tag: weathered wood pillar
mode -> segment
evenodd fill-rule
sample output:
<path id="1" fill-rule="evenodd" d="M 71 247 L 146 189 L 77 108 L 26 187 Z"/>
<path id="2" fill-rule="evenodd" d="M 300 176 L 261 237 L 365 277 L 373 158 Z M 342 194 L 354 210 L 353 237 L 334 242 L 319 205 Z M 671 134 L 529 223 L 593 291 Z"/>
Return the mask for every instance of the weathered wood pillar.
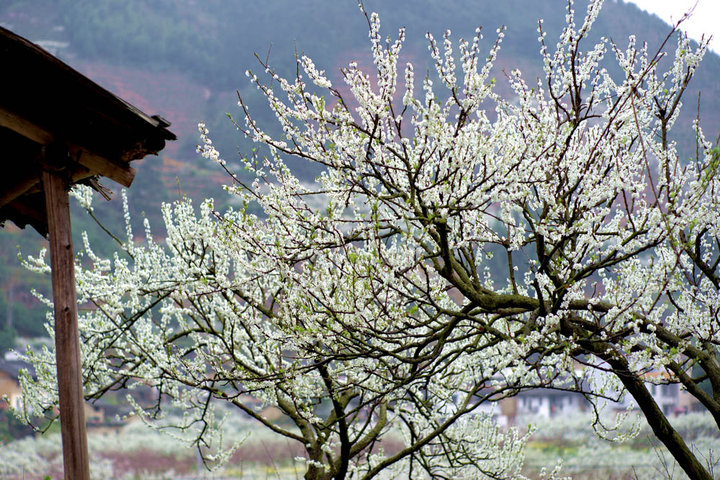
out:
<path id="1" fill-rule="evenodd" d="M 82 384 L 77 312 L 77 298 L 74 271 L 74 256 L 72 242 L 68 191 L 68 185 L 62 174 L 51 169 L 44 169 L 42 175 L 48 224 L 55 323 L 55 337 L 61 432 L 63 453 L 64 475 L 65 480 L 90 480 L 89 465 Z"/>

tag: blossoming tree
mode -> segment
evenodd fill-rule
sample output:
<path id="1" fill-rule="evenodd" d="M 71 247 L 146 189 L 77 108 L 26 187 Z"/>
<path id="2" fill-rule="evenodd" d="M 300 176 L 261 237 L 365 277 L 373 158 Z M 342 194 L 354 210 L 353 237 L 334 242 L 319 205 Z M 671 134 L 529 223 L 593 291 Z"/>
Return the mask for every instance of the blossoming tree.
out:
<path id="1" fill-rule="evenodd" d="M 631 38 L 626 48 L 607 40 L 584 46 L 603 1 L 593 0 L 579 26 L 569 3 L 566 25 L 554 50 L 546 43 L 541 21 L 538 34 L 545 77 L 530 85 L 517 70 L 505 75 L 514 95 L 506 99 L 494 92 L 493 65 L 503 37 L 502 29 L 488 55 L 480 52 L 480 36 L 453 44 L 448 31 L 440 45 L 428 34 L 430 52 L 438 77 L 416 80 L 412 64 L 399 65 L 404 32 L 394 41 L 381 39 L 377 15 L 367 15 L 375 71 L 372 76 L 352 62 L 342 73 L 350 95 L 346 99 L 308 57 L 300 57 L 297 78 L 286 81 L 267 68 L 270 85 L 250 74 L 282 126 L 283 138 L 266 133 L 240 99 L 245 119 L 237 127 L 270 150 L 268 157 L 243 159 L 254 180 L 243 184 L 220 157 L 203 126 L 200 152 L 229 172 L 227 191 L 236 197 L 238 207 L 219 214 L 208 199 L 197 212 L 187 200 L 163 207 L 168 238 L 155 244 L 148 227 L 145 242 L 135 242 L 128 226 L 125 256 L 101 259 L 86 244 L 87 267 L 78 267 L 79 296 L 94 307 L 81 318 L 84 373 L 89 398 L 118 387 L 151 386 L 157 390 L 155 406 L 136 405 L 149 418 L 169 402 L 185 409 L 181 427 L 201 446 L 216 448 L 217 404 L 234 406 L 267 428 L 305 446 L 306 478 L 371 478 L 379 474 L 440 478 L 512 477 L 519 475 L 524 437 L 513 431 L 503 435 L 475 410 L 481 404 L 536 387 L 578 390 L 592 399 L 632 395 L 658 437 L 692 479 L 712 477 L 674 429 L 647 389 L 647 372 L 666 370 L 666 381 L 681 383 L 720 422 L 719 311 L 720 197 L 719 152 L 696 124 L 697 154 L 692 161 L 682 161 L 671 134 L 687 86 L 707 44 L 694 49 L 684 35 L 674 32 L 678 45 L 667 72 L 659 69 L 664 43 L 655 55 Z M 27 406 L 36 412 L 53 403 L 52 352 L 30 353 L 38 368 L 38 381 L 24 380 Z M 314 185 L 300 183 L 283 161 L 291 155 L 324 167 Z M 254 404 L 277 406 L 292 425 L 270 422 Z M 388 432 L 403 434 L 403 447 L 392 451 L 382 446 Z M 40 258 L 32 266 L 47 268 Z"/>

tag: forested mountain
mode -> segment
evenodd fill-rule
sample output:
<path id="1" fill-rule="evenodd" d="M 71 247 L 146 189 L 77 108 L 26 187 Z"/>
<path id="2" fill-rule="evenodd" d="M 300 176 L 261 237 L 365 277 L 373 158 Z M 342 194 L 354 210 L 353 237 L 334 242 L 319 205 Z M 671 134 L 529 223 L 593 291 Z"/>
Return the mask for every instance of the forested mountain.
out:
<path id="1" fill-rule="evenodd" d="M 247 69 L 263 71 L 255 53 L 282 75 L 294 75 L 296 53 L 307 53 L 337 86 L 343 84 L 339 69 L 353 60 L 370 67 L 366 21 L 353 0 L 275 0 L 261 3 L 236 0 L 7 0 L 0 3 L 0 24 L 42 45 L 75 68 L 148 113 L 161 115 L 171 121 L 178 139 L 157 157 L 136 164 L 139 173 L 129 193 L 132 214 L 136 221 L 147 215 L 160 235 L 159 204 L 187 195 L 197 199 L 212 195 L 222 203 L 225 194 L 219 189 L 225 175 L 195 153 L 198 121 L 204 121 L 230 165 L 239 153 L 247 153 L 252 146 L 242 139 L 225 113 L 238 117 L 237 94 L 242 95 L 256 115 L 268 124 L 274 120 L 244 75 Z M 486 48 L 495 41 L 497 28 L 505 24 L 507 29 L 497 68 L 498 90 L 503 91 L 503 72 L 519 67 L 529 79 L 540 73 L 537 37 L 538 18 L 543 18 L 549 40 L 556 36 L 565 19 L 565 0 L 449 0 L 365 1 L 366 10 L 380 12 L 384 35 L 395 36 L 399 27 L 405 26 L 407 40 L 402 58 L 415 64 L 416 73 L 427 69 L 427 44 L 424 34 L 429 31 L 439 38 L 448 27 L 456 38 L 471 38 L 477 26 L 484 26 Z M 33 302 L 29 288 L 49 289 L 45 282 L 23 271 L 16 260 L 16 245 L 22 245 L 23 254 L 35 254 L 41 238 L 33 231 L 21 232 L 11 227 L 0 231 L 0 348 L 10 343 L 16 332 L 28 337 L 39 334 L 45 308 Z M 658 19 L 621 0 L 607 2 L 594 30 L 594 37 L 607 36 L 623 48 L 630 34 L 647 43 L 652 50 L 658 47 L 671 29 Z M 701 119 L 710 137 L 716 136 L 720 125 L 720 56 L 708 54 L 685 98 L 694 99 L 702 90 Z M 94 245 L 109 252 L 114 246 L 83 212 L 74 212 L 76 239 L 82 230 L 91 229 Z M 692 153 L 692 135 L 689 127 L 697 112 L 697 105 L 687 105 L 678 121 L 687 126 L 679 139 L 688 156 Z M 120 201 L 114 200 L 97 212 L 113 231 L 122 232 Z M 299 161 L 293 163 L 300 177 L 310 180 L 318 173 Z M 577 1 L 576 8 L 581 18 L 586 2 Z M 674 49 L 672 40 L 666 48 Z"/>

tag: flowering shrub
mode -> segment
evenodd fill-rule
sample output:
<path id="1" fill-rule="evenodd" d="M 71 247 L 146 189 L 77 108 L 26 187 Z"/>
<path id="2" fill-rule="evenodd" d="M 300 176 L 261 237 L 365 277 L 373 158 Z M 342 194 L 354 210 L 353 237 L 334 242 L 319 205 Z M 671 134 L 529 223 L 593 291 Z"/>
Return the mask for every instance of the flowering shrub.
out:
<path id="1" fill-rule="evenodd" d="M 693 479 L 711 477 L 659 408 L 645 386 L 648 371 L 662 369 L 720 419 L 720 369 L 715 358 L 719 338 L 718 251 L 720 247 L 718 152 L 696 124 L 698 146 L 695 160 L 682 163 L 670 135 L 685 89 L 705 51 L 705 42 L 695 49 L 681 33 L 669 70 L 658 70 L 664 44 L 655 54 L 631 37 L 625 48 L 606 39 L 586 47 L 584 41 L 603 3 L 593 0 L 579 26 L 569 3 L 566 25 L 555 48 L 548 44 L 540 22 L 538 39 L 545 77 L 530 85 L 517 70 L 505 74 L 514 96 L 505 99 L 494 93 L 493 65 L 504 35 L 501 28 L 489 53 L 480 52 L 480 36 L 454 43 L 448 30 L 441 42 L 427 35 L 437 78 L 416 79 L 413 65 L 399 66 L 404 30 L 396 40 L 383 40 L 377 15 L 366 14 L 375 69 L 372 76 L 353 63 L 341 72 L 352 96 L 346 100 L 309 58 L 299 57 L 297 78 L 283 79 L 265 65 L 270 84 L 248 72 L 275 114 L 284 134 L 275 137 L 258 125 L 241 99 L 243 133 L 269 148 L 268 156 L 242 159 L 255 180 L 245 185 L 228 167 L 202 124 L 199 152 L 225 169 L 238 207 L 220 214 L 208 199 L 196 210 L 188 199 L 164 206 L 166 241 L 156 244 L 146 221 L 145 242 L 134 241 L 129 219 L 125 253 L 102 259 L 85 243 L 88 266 L 77 269 L 79 299 L 95 306 L 80 319 L 87 395 L 99 396 L 111 388 L 153 388 L 157 393 L 153 405 L 136 403 L 137 412 L 152 424 L 170 402 L 185 411 L 177 431 L 208 455 L 225 452 L 220 404 L 233 406 L 269 430 L 303 445 L 307 479 L 371 478 L 380 475 L 441 478 L 519 477 L 526 438 L 516 431 L 503 433 L 475 411 L 480 404 L 536 387 L 580 390 L 591 398 L 616 399 L 625 391 L 637 401 L 654 432 Z M 27 412 L 38 412 L 55 403 L 53 353 L 48 350 L 28 353 L 37 370 L 37 382 L 24 378 Z M 302 184 L 284 163 L 285 156 L 297 156 L 326 168 L 313 185 Z M 394 429 L 404 435 L 404 449 L 385 453 L 380 440 Z M 273 406 L 286 420 L 277 423 L 263 412 Z M 603 66 L 612 60 L 621 73 L 614 76 Z M 48 269 L 43 259 L 33 259 L 31 268 Z M 707 377 L 715 397 L 699 387 Z"/>

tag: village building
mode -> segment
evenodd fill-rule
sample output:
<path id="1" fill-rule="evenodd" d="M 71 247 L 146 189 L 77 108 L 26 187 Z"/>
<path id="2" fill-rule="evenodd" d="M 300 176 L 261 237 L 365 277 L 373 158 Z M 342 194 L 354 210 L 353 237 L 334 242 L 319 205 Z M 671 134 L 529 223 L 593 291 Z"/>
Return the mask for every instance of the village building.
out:
<path id="1" fill-rule="evenodd" d="M 22 393 L 19 381 L 20 370 L 24 369 L 28 371 L 32 374 L 33 370 L 31 365 L 21 360 L 0 359 L 0 409 L 5 409 L 9 407 L 16 409 L 21 406 L 21 399 Z"/>

